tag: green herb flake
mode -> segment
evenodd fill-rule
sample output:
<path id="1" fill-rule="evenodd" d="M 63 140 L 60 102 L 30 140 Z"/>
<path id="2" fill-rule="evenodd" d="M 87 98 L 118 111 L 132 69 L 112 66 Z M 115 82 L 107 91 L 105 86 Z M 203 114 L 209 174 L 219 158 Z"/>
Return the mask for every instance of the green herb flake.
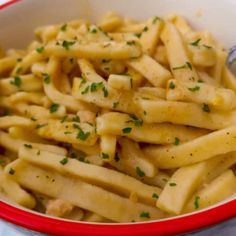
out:
<path id="1" fill-rule="evenodd" d="M 67 164 L 69 160 L 68 159 L 66 156 L 65 159 L 64 157 L 61 161 L 60 159 L 60 164 L 65 165 Z"/>
<path id="2" fill-rule="evenodd" d="M 194 201 L 194 205 L 195 209 L 198 209 L 199 207 L 199 203 L 200 197 L 198 196 L 196 196 Z"/>
<path id="3" fill-rule="evenodd" d="M 102 158 L 105 159 L 109 159 L 109 155 L 106 153 L 102 152 Z"/>
<path id="4" fill-rule="evenodd" d="M 209 113 L 210 111 L 209 105 L 204 103 L 202 107 L 202 110 L 205 112 Z"/>
<path id="5" fill-rule="evenodd" d="M 200 87 L 198 86 L 194 86 L 196 87 L 188 88 L 189 91 L 194 92 L 201 90 L 200 89 Z"/>
<path id="6" fill-rule="evenodd" d="M 89 88 L 91 87 L 87 86 L 81 93 L 83 95 L 88 93 L 89 92 Z"/>
<path id="7" fill-rule="evenodd" d="M 154 193 L 152 194 L 152 198 L 157 199 L 159 198 L 158 194 Z"/>
<path id="8" fill-rule="evenodd" d="M 169 183 L 169 186 L 173 187 L 177 185 L 176 183 Z"/>
<path id="9" fill-rule="evenodd" d="M 171 81 L 169 85 L 170 90 L 171 89 L 175 89 L 175 85 L 173 81 Z"/>
<path id="10" fill-rule="evenodd" d="M 44 127 L 48 125 L 49 124 L 39 124 L 37 125 L 36 125 L 35 129 L 39 129 Z"/>
<path id="11" fill-rule="evenodd" d="M 90 33 L 96 34 L 97 33 L 97 29 L 95 28 L 91 29 L 90 28 Z"/>
<path id="12" fill-rule="evenodd" d="M 195 46 L 199 46 L 199 44 L 202 39 L 200 38 L 195 41 L 190 43 L 190 45 Z"/>
<path id="13" fill-rule="evenodd" d="M 146 176 L 144 171 L 142 171 L 140 167 L 137 166 L 136 168 L 136 172 L 138 176 L 142 177 Z"/>
<path id="14" fill-rule="evenodd" d="M 104 87 L 103 82 L 98 82 L 100 83 L 92 83 L 90 87 L 90 91 L 93 92 L 97 91 L 99 88 L 103 88 Z"/>
<path id="15" fill-rule="evenodd" d="M 68 41 L 64 40 L 62 43 L 62 47 L 63 47 L 67 50 L 69 50 L 71 46 L 75 44 L 75 41 Z"/>
<path id="16" fill-rule="evenodd" d="M 55 103 L 56 104 L 52 104 L 50 108 L 50 113 L 54 113 L 59 109 L 60 105 Z"/>
<path id="17" fill-rule="evenodd" d="M 72 134 L 72 132 L 66 131 L 64 133 L 65 135 Z"/>
<path id="18" fill-rule="evenodd" d="M 66 23 L 62 25 L 60 29 L 60 30 L 65 32 L 67 29 L 67 24 Z"/>
<path id="19" fill-rule="evenodd" d="M 13 80 L 11 80 L 10 83 L 11 84 L 19 88 L 21 86 L 22 82 L 21 78 L 18 76 L 17 76 L 13 78 L 15 79 Z"/>
<path id="20" fill-rule="evenodd" d="M 142 34 L 143 33 L 136 33 L 134 34 L 137 38 L 141 38 Z"/>
<path id="21" fill-rule="evenodd" d="M 44 46 L 36 48 L 36 52 L 41 53 L 44 51 Z"/>
<path id="22" fill-rule="evenodd" d="M 143 32 L 147 32 L 148 31 L 148 27 L 146 25 L 143 29 Z"/>
<path id="23" fill-rule="evenodd" d="M 22 67 L 18 67 L 16 70 L 16 74 L 20 74 L 22 72 L 23 68 Z"/>
<path id="24" fill-rule="evenodd" d="M 127 43 L 126 41 L 127 45 L 131 46 L 136 44 L 137 43 L 133 40 L 131 41 L 127 41 Z"/>
<path id="25" fill-rule="evenodd" d="M 46 73 L 43 73 L 42 76 L 43 76 L 43 80 L 45 84 L 49 84 L 51 79 L 50 80 L 50 75 Z"/>
<path id="26" fill-rule="evenodd" d="M 134 123 L 135 126 L 142 126 L 143 122 L 143 120 L 139 118 L 135 115 L 133 114 L 129 114 L 129 117 L 132 119 L 125 122 L 128 123 Z"/>
<path id="27" fill-rule="evenodd" d="M 80 117 L 78 115 L 74 115 L 72 119 L 72 121 L 77 122 L 79 123 L 80 121 Z"/>
<path id="28" fill-rule="evenodd" d="M 31 149 L 32 149 L 32 145 L 30 144 L 24 144 L 24 147 Z"/>
<path id="29" fill-rule="evenodd" d="M 116 109 L 118 107 L 119 103 L 120 102 L 114 102 L 113 105 L 113 109 Z"/>
<path id="30" fill-rule="evenodd" d="M 91 132 L 88 132 L 84 133 L 83 130 L 80 130 L 79 133 L 78 133 L 76 138 L 81 140 L 84 141 L 89 137 L 90 133 Z"/>
<path id="31" fill-rule="evenodd" d="M 203 44 L 202 46 L 206 48 L 207 49 L 212 49 L 212 47 L 208 45 Z"/>
<path id="32" fill-rule="evenodd" d="M 102 89 L 104 97 L 108 97 L 109 94 L 107 89 L 108 88 L 104 87 Z"/>
<path id="33" fill-rule="evenodd" d="M 133 130 L 132 129 L 131 127 L 125 127 L 127 128 L 123 128 L 122 131 L 124 133 L 129 133 Z"/>
<path id="34" fill-rule="evenodd" d="M 150 218 L 150 216 L 149 212 L 142 212 L 140 215 L 141 218 Z"/>
<path id="35" fill-rule="evenodd" d="M 192 66 L 190 62 L 187 62 L 183 65 L 178 67 L 174 67 L 171 69 L 175 70 L 184 69 L 188 69 L 192 70 Z"/>
<path id="36" fill-rule="evenodd" d="M 180 143 L 180 139 L 177 137 L 175 137 L 175 142 L 174 143 L 175 145 L 179 145 Z"/>
<path id="37" fill-rule="evenodd" d="M 67 115 L 63 116 L 63 118 L 61 119 L 61 123 L 63 123 L 67 120 L 68 116 L 69 115 Z"/>
<path id="38" fill-rule="evenodd" d="M 12 168 L 11 167 L 8 173 L 11 175 L 14 175 L 15 174 L 15 170 Z"/>
<path id="39" fill-rule="evenodd" d="M 159 17 L 157 16 L 156 15 L 153 19 L 152 23 L 155 24 L 156 24 L 157 21 L 161 21 L 163 20 Z"/>

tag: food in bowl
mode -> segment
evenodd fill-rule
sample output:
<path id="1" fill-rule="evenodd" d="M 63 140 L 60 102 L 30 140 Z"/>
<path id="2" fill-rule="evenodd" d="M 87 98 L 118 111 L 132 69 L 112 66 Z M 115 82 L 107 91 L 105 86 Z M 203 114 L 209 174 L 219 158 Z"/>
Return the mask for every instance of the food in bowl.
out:
<path id="1" fill-rule="evenodd" d="M 83 19 L 56 25 L 45 26 L 35 29 L 36 39 L 26 50 L 17 50 L 11 49 L 5 52 L 0 60 L 0 103 L 2 115 L 0 119 L 0 144 L 2 148 L 0 185 L 3 193 L 10 199 L 20 205 L 36 211 L 57 217 L 90 222 L 135 222 L 155 220 L 199 210 L 212 205 L 233 195 L 236 191 L 236 180 L 233 167 L 236 161 L 236 128 L 235 97 L 236 85 L 235 78 L 225 65 L 227 53 L 208 31 L 194 31 L 183 16 L 172 15 L 165 18 L 153 17 L 143 22 L 124 19 L 114 13 L 109 13 L 96 25 Z"/>

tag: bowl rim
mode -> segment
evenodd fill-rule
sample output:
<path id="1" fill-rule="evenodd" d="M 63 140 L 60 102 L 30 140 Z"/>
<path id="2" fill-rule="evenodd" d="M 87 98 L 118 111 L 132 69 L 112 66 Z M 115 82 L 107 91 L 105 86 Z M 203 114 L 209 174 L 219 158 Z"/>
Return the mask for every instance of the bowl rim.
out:
<path id="1" fill-rule="evenodd" d="M 131 236 L 135 236 L 147 234 L 150 236 L 163 235 L 171 235 L 189 232 L 211 226 L 218 223 L 236 216 L 236 198 L 212 207 L 195 213 L 167 219 L 159 221 L 145 222 L 130 224 L 101 224 L 70 221 L 44 216 L 44 215 L 25 210 L 7 203 L 0 199 L 0 218 L 19 226 L 23 227 L 27 229 L 34 230 L 43 233 L 61 235 L 75 235 L 79 234 L 85 236 L 93 235 L 98 236 L 124 235 Z M 0 5 L 0 10 L 1 10 L 9 6 L 23 0 L 9 0 L 9 1 Z"/>
<path id="2" fill-rule="evenodd" d="M 58 235 L 77 235 L 79 234 L 85 236 L 91 235 L 100 236 L 110 236 L 114 235 L 131 236 L 145 235 L 146 234 L 150 236 L 163 235 L 172 235 L 189 232 L 202 229 L 203 228 L 211 226 L 225 220 L 235 217 L 236 213 L 236 199 L 233 199 L 225 203 L 222 203 L 216 206 L 191 214 L 159 221 L 145 222 L 130 224 L 108 224 L 104 223 L 100 224 L 92 223 L 69 221 L 45 216 L 41 214 L 30 212 L 11 205 L 0 200 L 0 218 L 22 227 L 44 233 Z"/>

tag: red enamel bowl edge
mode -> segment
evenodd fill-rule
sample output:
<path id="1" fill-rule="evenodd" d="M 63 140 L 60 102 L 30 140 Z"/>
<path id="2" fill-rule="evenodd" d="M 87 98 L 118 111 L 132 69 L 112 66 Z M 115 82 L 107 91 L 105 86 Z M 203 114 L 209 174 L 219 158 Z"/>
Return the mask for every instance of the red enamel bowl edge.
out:
<path id="1" fill-rule="evenodd" d="M 99 224 L 91 223 L 71 222 L 53 218 L 50 218 L 40 214 L 35 214 L 10 205 L 4 202 L 0 201 L 0 217 L 12 223 L 32 230 L 55 235 L 80 235 L 87 236 L 91 235 L 100 236 L 114 236 L 118 235 L 127 236 L 138 236 L 147 234 L 148 236 L 167 235 L 175 235 L 201 229 L 231 218 L 236 215 L 236 199 L 203 211 L 197 212 L 193 214 L 184 216 L 184 215 L 177 218 L 163 220 L 155 222 L 156 221 L 151 222 L 127 224 Z"/>
<path id="2" fill-rule="evenodd" d="M 65 221 L 60 219 L 50 218 L 40 214 L 35 214 L 30 211 L 26 211 L 13 206 L 0 200 L 0 218 L 1 218 L 14 224 L 33 230 L 44 233 L 56 235 L 75 235 L 88 236 L 92 235 L 99 236 L 114 236 L 118 235 L 127 236 L 138 236 L 147 234 L 148 236 L 167 235 L 175 235 L 201 229 L 218 223 L 236 216 L 236 199 L 235 199 L 223 204 L 189 215 L 184 215 L 177 218 L 163 220 L 155 222 L 151 222 L 128 224 L 102 224 L 74 222 Z M 19 1 L 20 0 L 12 0 L 4 4 L 0 5 L 0 9 L 6 8 L 6 7 Z"/>

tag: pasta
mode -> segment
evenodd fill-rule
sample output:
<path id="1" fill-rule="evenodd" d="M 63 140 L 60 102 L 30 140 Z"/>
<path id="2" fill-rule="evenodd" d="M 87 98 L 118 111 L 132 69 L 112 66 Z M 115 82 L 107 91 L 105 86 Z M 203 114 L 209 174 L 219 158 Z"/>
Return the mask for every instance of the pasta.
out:
<path id="1" fill-rule="evenodd" d="M 78 221 L 110 223 L 117 222 L 121 223 L 157 220 L 199 210 L 215 204 L 230 197 L 236 193 L 235 163 L 236 159 L 236 79 L 225 64 L 227 53 L 208 31 L 194 31 L 183 16 L 173 15 L 164 19 L 155 16 L 141 22 L 126 19 L 113 12 L 108 12 L 96 26 L 85 19 L 71 21 L 61 24 L 40 27 L 35 30 L 36 39 L 24 50 L 9 49 L 0 59 L 0 194 L 16 204 L 47 215 Z"/>

